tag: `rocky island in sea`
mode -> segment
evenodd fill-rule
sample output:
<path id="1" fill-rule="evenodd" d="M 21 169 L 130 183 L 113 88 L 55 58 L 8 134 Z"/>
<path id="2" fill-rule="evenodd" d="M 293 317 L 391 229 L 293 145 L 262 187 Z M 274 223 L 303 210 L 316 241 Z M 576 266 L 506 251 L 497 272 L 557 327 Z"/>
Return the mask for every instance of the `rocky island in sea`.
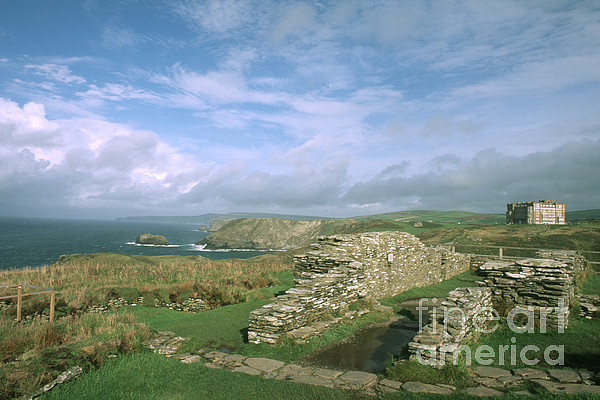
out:
<path id="1" fill-rule="evenodd" d="M 168 246 L 169 244 L 166 238 L 162 235 L 157 235 L 149 233 L 145 233 L 137 237 L 135 243 L 138 244 L 147 245 L 151 245 Z"/>

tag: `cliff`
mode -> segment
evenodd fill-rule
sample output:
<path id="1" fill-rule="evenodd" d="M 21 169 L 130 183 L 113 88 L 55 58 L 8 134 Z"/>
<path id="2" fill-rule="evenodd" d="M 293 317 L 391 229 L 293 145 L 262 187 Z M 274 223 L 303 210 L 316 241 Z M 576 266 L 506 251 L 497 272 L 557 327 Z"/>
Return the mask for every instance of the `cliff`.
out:
<path id="1" fill-rule="evenodd" d="M 197 245 L 204 245 L 206 249 L 244 249 L 267 250 L 274 249 L 287 250 L 311 244 L 320 236 L 326 236 L 336 233 L 343 233 L 361 231 L 364 223 L 348 219 L 302 221 L 273 218 L 243 218 L 229 221 L 212 234 L 199 241 Z"/>

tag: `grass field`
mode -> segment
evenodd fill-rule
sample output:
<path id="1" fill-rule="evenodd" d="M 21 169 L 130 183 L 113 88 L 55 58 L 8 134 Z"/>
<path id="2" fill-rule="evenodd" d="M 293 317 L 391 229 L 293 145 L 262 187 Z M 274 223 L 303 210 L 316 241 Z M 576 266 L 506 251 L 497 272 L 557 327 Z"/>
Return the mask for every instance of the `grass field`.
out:
<path id="1" fill-rule="evenodd" d="M 252 399 L 288 398 L 295 399 L 358 399 L 367 397 L 356 393 L 345 392 L 288 382 L 283 382 L 207 368 L 201 365 L 188 365 L 143 351 L 138 351 L 107 362 L 98 369 L 91 370 L 77 381 L 60 386 L 43 399 L 147 399 L 179 399 L 198 398 L 235 399 L 239 398 Z M 277 346 L 261 345 L 250 345 L 244 341 L 244 331 L 247 326 L 247 314 L 269 300 L 265 299 L 226 306 L 196 314 L 144 307 L 134 308 L 132 312 L 137 322 L 143 322 L 151 328 L 159 330 L 170 330 L 189 339 L 184 350 L 194 351 L 199 348 L 216 348 L 225 347 L 235 352 L 249 356 L 273 358 L 291 362 L 315 349 L 335 342 L 351 335 L 363 326 L 375 320 L 365 317 L 353 326 L 346 326 L 331 331 L 322 339 L 314 340 L 308 345 L 293 345 L 287 342 Z M 598 340 L 597 332 L 600 327 L 600 321 L 589 321 L 572 317 L 570 327 L 565 334 L 523 334 L 517 337 L 518 349 L 527 344 L 535 344 L 542 348 L 551 344 L 565 344 L 567 359 L 583 360 L 587 357 L 596 358 L 600 350 L 593 342 Z M 450 367 L 441 371 L 420 365 L 412 365 L 407 368 L 391 368 L 384 373 L 390 378 L 412 379 L 425 382 L 454 384 L 457 388 L 472 385 L 467 374 L 469 366 Z M 381 300 L 383 304 L 394 306 L 400 312 L 399 303 L 412 298 L 445 296 L 448 291 L 460 286 L 469 286 L 477 277 L 470 271 L 450 280 L 424 288 L 416 288 L 395 297 Z M 472 346 L 508 344 L 515 334 L 502 328 L 493 334 L 480 338 Z M 415 395 L 402 393 L 378 396 L 382 399 L 448 398 L 432 395 Z M 597 290 L 597 283 L 594 279 L 586 284 L 587 291 Z M 550 399 L 550 395 L 538 390 L 534 398 Z M 268 289 L 274 293 L 286 287 L 282 285 Z M 504 398 L 520 398 L 515 395 L 507 394 Z M 452 398 L 469 398 L 458 395 Z M 588 399 L 595 397 L 579 396 Z"/>
<path id="2" fill-rule="evenodd" d="M 108 356 L 137 351 L 151 331 L 131 312 L 114 312 L 106 314 L 88 314 L 84 312 L 89 304 L 105 304 L 108 300 L 121 297 L 132 301 L 143 295 L 145 300 L 179 301 L 191 297 L 201 297 L 222 313 L 217 321 L 209 321 L 196 326 L 195 330 L 204 328 L 208 331 L 239 336 L 237 340 L 242 341 L 239 330 L 232 332 L 227 313 L 230 309 L 221 306 L 229 304 L 240 304 L 247 320 L 248 307 L 256 307 L 292 285 L 291 263 L 289 257 L 284 254 L 263 257 L 259 260 L 239 260 L 213 261 L 195 257 L 147 257 L 104 253 L 85 256 L 74 256 L 61 263 L 42 268 L 0 272 L 0 280 L 6 285 L 23 283 L 55 288 L 59 293 L 57 297 L 57 321 L 51 325 L 39 318 L 27 323 L 15 323 L 16 299 L 0 312 L 0 398 L 17 397 L 47 383 L 76 363 L 89 370 L 100 366 Z M 147 307 L 148 318 L 160 328 L 178 328 L 177 323 L 181 317 L 199 315 Z M 49 296 L 30 296 L 23 301 L 23 318 L 48 312 Z M 184 327 L 191 322 L 181 322 Z"/>

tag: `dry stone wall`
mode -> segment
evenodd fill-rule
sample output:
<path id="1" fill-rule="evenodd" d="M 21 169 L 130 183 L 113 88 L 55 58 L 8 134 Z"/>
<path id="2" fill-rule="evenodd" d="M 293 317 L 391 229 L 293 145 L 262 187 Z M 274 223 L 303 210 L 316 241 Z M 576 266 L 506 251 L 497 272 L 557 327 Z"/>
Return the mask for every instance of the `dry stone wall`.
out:
<path id="1" fill-rule="evenodd" d="M 483 284 L 491 288 L 493 301 L 497 308 L 507 310 L 517 307 L 521 307 L 533 310 L 536 316 L 541 316 L 540 311 L 545 313 L 546 327 L 554 329 L 558 328 L 565 329 L 568 323 L 569 305 L 573 298 L 577 278 L 582 275 L 586 265 L 583 257 L 574 252 L 560 251 L 544 251 L 538 252 L 538 256 L 547 258 L 534 258 L 520 260 L 512 262 L 492 261 L 486 263 L 478 268 L 483 277 Z"/>
<path id="2" fill-rule="evenodd" d="M 379 298 L 393 296 L 414 287 L 424 286 L 440 282 L 469 269 L 469 256 L 453 252 L 443 247 L 433 248 L 425 246 L 416 236 L 402 232 L 374 232 L 355 235 L 337 235 L 319 239 L 309 252 L 296 256 L 294 261 L 295 287 L 290 289 L 272 303 L 250 313 L 248 338 L 251 343 L 275 343 L 286 333 L 318 321 L 328 314 L 333 314 L 344 311 L 349 305 L 361 298 L 368 297 Z"/>
<path id="3" fill-rule="evenodd" d="M 430 322 L 424 327 L 419 326 L 419 332 L 409 344 L 410 359 L 415 359 L 423 364 L 438 367 L 450 363 L 456 363 L 461 351 L 461 345 L 472 338 L 486 328 L 485 322 L 493 319 L 492 291 L 486 287 L 460 287 L 450 292 L 445 300 L 437 304 L 426 306 Z M 422 321 L 422 314 L 419 319 Z"/>
<path id="4" fill-rule="evenodd" d="M 578 295 L 577 297 L 579 301 L 580 308 L 579 315 L 587 319 L 596 319 L 600 318 L 600 295 L 594 294 L 588 295 Z"/>
<path id="5" fill-rule="evenodd" d="M 574 296 L 574 291 L 578 278 L 584 275 L 587 266 L 583 256 L 573 251 L 551 250 L 541 250 L 536 255 L 541 258 L 533 258 L 514 261 L 488 261 L 478 266 L 479 273 L 484 277 L 480 287 L 458 288 L 449 293 L 448 297 L 438 305 L 427 305 L 431 322 L 420 330 L 409 345 L 410 357 L 423 363 L 438 367 L 448 363 L 455 363 L 461 352 L 462 344 L 472 338 L 476 333 L 486 331 L 485 321 L 495 321 L 497 311 L 510 315 L 511 310 L 533 311 L 533 321 L 541 325 L 543 312 L 544 328 L 563 329 L 567 326 L 569 305 Z M 593 301 L 588 297 L 580 296 L 582 314 L 589 309 L 594 309 Z M 475 262 L 479 264 L 479 257 Z"/>

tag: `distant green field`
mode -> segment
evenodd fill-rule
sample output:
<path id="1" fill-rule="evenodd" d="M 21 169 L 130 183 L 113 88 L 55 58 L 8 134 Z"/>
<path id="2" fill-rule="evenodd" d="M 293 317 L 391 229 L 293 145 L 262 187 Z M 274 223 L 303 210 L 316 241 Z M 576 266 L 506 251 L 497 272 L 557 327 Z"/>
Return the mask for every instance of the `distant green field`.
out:
<path id="1" fill-rule="evenodd" d="M 593 210 L 570 211 L 566 211 L 566 220 L 573 223 L 583 221 L 600 221 L 600 209 L 591 209 Z"/>
<path id="2" fill-rule="evenodd" d="M 360 220 L 364 220 L 379 219 L 400 221 L 407 222 L 419 221 L 426 222 L 433 222 L 471 224 L 488 224 L 505 223 L 506 219 L 504 214 L 486 214 L 463 211 L 446 211 L 424 210 L 412 210 L 410 211 L 402 211 L 380 214 L 365 216 L 354 217 L 353 219 Z"/>
<path id="3" fill-rule="evenodd" d="M 353 219 L 361 221 L 377 219 L 384 220 L 390 220 L 406 222 L 417 222 L 415 221 L 462 224 L 502 224 L 506 223 L 506 218 L 504 213 L 477 213 L 465 211 L 449 211 L 427 210 L 411 210 L 409 211 L 402 211 L 371 215 L 353 217 Z M 594 220 L 600 221 L 600 209 L 590 209 L 592 210 L 566 211 L 566 221 L 571 223 L 590 221 Z"/>

